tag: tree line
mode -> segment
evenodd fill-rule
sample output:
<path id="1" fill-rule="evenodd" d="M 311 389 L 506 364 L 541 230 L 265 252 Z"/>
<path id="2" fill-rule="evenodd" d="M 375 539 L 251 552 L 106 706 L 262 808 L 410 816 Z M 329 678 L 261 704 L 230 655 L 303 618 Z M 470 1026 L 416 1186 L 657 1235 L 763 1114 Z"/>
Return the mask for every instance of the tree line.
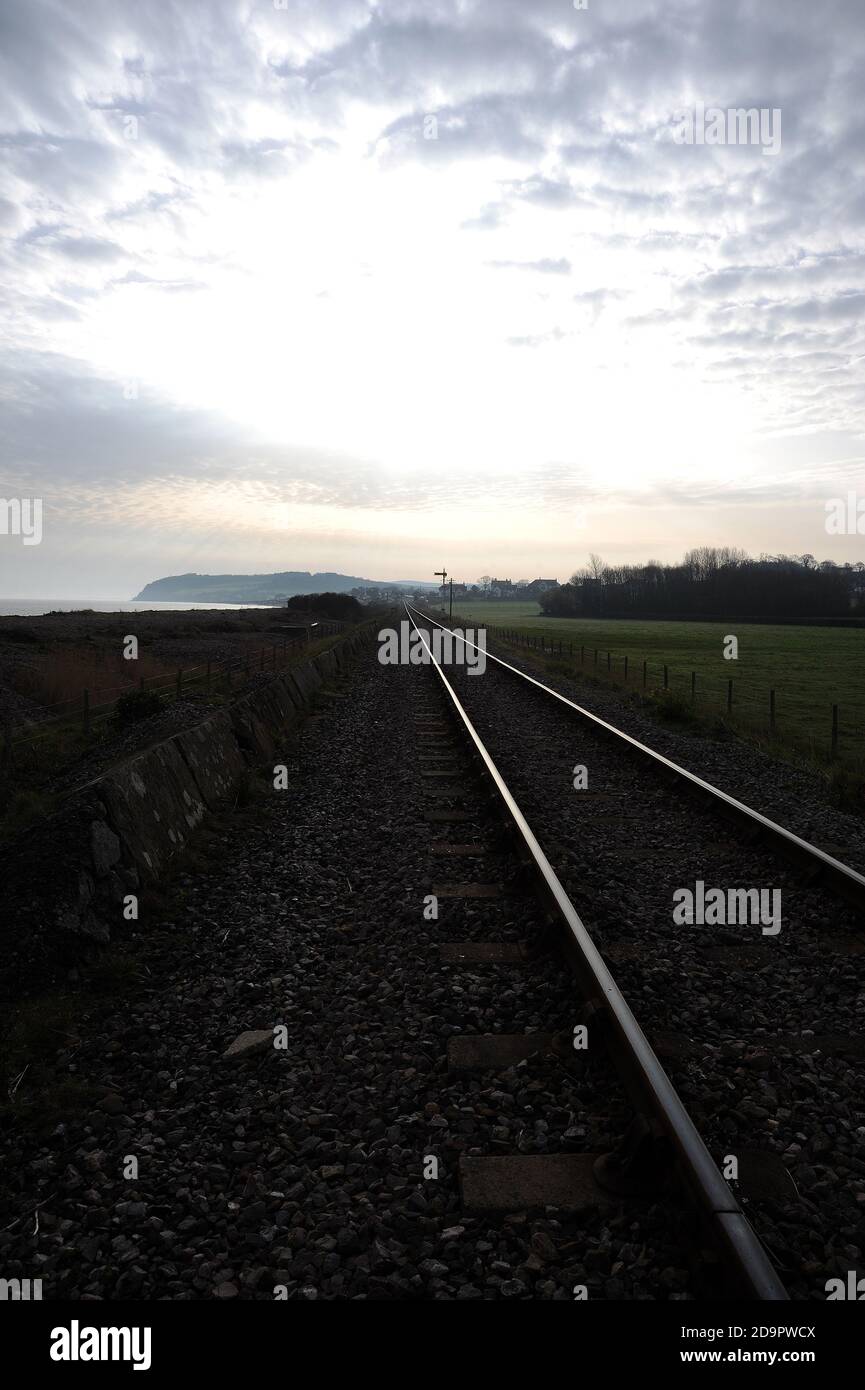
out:
<path id="1" fill-rule="evenodd" d="M 811 554 L 796 556 L 763 554 L 756 560 L 737 548 L 701 547 L 688 552 L 681 563 L 668 565 L 652 561 L 639 565 L 609 565 L 596 554 L 564 584 L 540 596 L 541 610 L 549 616 L 624 617 L 629 616 L 715 618 L 821 618 L 865 615 L 865 565 L 816 560 Z"/>
<path id="2" fill-rule="evenodd" d="M 350 622 L 359 622 L 364 616 L 364 609 L 357 599 L 344 592 L 326 592 L 293 596 L 286 601 L 286 608 L 291 612 L 314 615 L 320 619 Z"/>

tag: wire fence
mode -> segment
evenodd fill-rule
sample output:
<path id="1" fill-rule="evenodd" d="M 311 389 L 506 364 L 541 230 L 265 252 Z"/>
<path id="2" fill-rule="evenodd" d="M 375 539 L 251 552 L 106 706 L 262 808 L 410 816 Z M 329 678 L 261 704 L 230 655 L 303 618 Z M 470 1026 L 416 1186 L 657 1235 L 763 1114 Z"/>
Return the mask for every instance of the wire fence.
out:
<path id="1" fill-rule="evenodd" d="M 84 689 L 80 695 L 44 707 L 54 712 L 14 730 L 7 723 L 0 748 L 0 769 L 7 770 L 18 756 L 29 747 L 58 733 L 78 728 L 86 737 L 117 715 L 119 699 L 138 691 L 152 692 L 165 706 L 191 695 L 224 695 L 250 681 L 255 674 L 277 671 L 286 667 L 300 649 L 341 632 L 345 624 L 333 621 L 317 623 L 281 636 L 278 640 L 248 647 L 242 652 L 217 662 L 211 661 L 146 677 L 111 686 Z"/>
<path id="2" fill-rule="evenodd" d="M 804 728 L 800 709 L 798 720 L 787 708 L 784 688 L 771 686 L 757 687 L 755 682 L 742 679 L 710 677 L 698 670 L 683 671 L 665 663 L 628 653 L 621 654 L 571 640 L 553 638 L 486 623 L 484 628 L 498 639 L 514 647 L 537 652 L 542 657 L 565 660 L 575 671 L 601 678 L 638 693 L 655 694 L 693 709 L 695 713 L 715 713 L 731 722 L 770 737 L 782 737 L 817 758 L 865 758 L 865 704 L 855 702 L 816 704 L 808 710 Z"/>

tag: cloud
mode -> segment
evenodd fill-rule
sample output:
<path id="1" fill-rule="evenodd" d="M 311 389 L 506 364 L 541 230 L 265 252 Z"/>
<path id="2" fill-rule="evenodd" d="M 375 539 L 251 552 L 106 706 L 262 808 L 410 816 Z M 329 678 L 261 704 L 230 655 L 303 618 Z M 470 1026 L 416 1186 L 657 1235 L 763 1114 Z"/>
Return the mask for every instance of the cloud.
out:
<path id="1" fill-rule="evenodd" d="M 124 275 L 106 283 L 106 290 L 112 286 L 139 285 L 151 287 L 169 292 L 193 292 L 207 288 L 206 282 L 202 280 L 166 280 L 150 276 L 138 271 L 130 271 Z"/>
<path id="2" fill-rule="evenodd" d="M 175 186 L 166 190 L 151 190 L 133 201 L 124 205 L 106 209 L 105 216 L 106 222 L 147 219 L 168 212 L 192 197 L 191 190 Z"/>
<path id="3" fill-rule="evenodd" d="M 560 328 L 554 328 L 546 332 L 535 334 L 509 336 L 506 340 L 508 346 L 519 348 L 536 348 L 560 341 L 567 336 Z"/>
<path id="4" fill-rule="evenodd" d="M 50 244 L 53 251 L 72 260 L 91 262 L 108 262 L 124 257 L 123 248 L 116 243 L 102 238 L 79 235 L 56 237 Z"/>
<path id="5" fill-rule="evenodd" d="M 124 516 L 183 516 L 194 528 L 194 488 L 243 486 L 268 505 L 385 515 L 475 504 L 487 487 L 503 509 L 525 506 L 551 458 L 589 457 L 611 495 L 634 498 L 628 479 L 642 469 L 646 494 L 705 510 L 704 496 L 721 497 L 717 421 L 736 416 L 725 444 L 736 467 L 769 456 L 774 439 L 812 438 L 814 468 L 841 467 L 821 439 L 865 433 L 861 330 L 865 296 L 860 83 L 865 44 L 859 0 L 767 6 L 763 0 L 608 0 L 578 12 L 564 0 L 290 0 L 286 8 L 227 0 L 90 0 L 85 7 L 33 0 L 0 11 L 0 273 L 3 279 L 4 469 L 72 499 L 123 491 Z M 679 146 L 671 136 L 676 115 L 695 104 L 781 108 L 784 144 L 773 160 L 755 148 Z M 787 499 L 801 472 L 775 459 L 759 486 Z M 676 449 L 707 479 L 671 492 Z M 119 379 L 140 378 L 139 400 L 124 401 Z M 655 402 L 675 402 L 658 424 Z"/>
<path id="6" fill-rule="evenodd" d="M 226 169 L 229 175 L 272 178 L 283 177 L 311 157 L 315 152 L 336 148 L 335 143 L 324 139 L 311 142 L 296 140 L 263 138 L 255 140 L 233 140 L 224 142 L 222 148 Z"/>
<path id="7" fill-rule="evenodd" d="M 494 260 L 486 263 L 490 268 L 508 270 L 512 269 L 537 272 L 542 274 L 567 275 L 571 274 L 571 262 L 566 258 L 554 258 L 544 257 L 539 259 L 530 261 L 508 260 Z"/>

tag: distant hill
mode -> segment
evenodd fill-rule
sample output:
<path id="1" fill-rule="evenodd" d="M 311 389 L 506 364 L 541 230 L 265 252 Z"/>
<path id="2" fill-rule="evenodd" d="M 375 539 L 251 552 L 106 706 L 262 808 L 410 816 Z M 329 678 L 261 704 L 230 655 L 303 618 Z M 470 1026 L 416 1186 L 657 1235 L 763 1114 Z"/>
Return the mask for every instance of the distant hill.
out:
<path id="1" fill-rule="evenodd" d="M 411 588 L 434 589 L 436 585 L 423 581 L 400 580 L 392 581 L 377 581 L 330 572 L 317 573 L 291 571 L 260 575 L 201 575 L 193 573 L 166 577 L 147 583 L 132 601 L 165 601 L 227 603 L 269 603 L 286 597 L 319 592 L 346 592 L 357 586 L 385 588 L 401 585 Z"/>

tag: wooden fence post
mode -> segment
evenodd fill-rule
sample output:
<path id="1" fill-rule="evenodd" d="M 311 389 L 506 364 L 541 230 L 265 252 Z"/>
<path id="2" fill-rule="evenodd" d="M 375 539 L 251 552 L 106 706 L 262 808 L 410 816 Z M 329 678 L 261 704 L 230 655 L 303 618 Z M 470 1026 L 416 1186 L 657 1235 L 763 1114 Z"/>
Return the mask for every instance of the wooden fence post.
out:
<path id="1" fill-rule="evenodd" d="M 770 713 L 769 717 L 770 731 L 775 732 L 775 691 L 773 687 L 770 691 Z"/>
<path id="2" fill-rule="evenodd" d="M 696 672 L 692 670 L 691 677 L 691 700 L 692 704 L 695 700 L 696 690 Z"/>
<path id="3" fill-rule="evenodd" d="M 624 660 L 624 681 L 627 685 L 628 679 L 628 655 L 625 655 Z"/>
<path id="4" fill-rule="evenodd" d="M 832 711 L 831 755 L 833 759 L 837 756 L 838 748 L 839 723 L 838 716 L 838 705 L 833 703 Z"/>
<path id="5" fill-rule="evenodd" d="M 728 688 L 727 691 L 727 712 L 729 715 L 732 711 L 733 697 L 733 681 L 731 677 L 727 683 Z"/>
<path id="6" fill-rule="evenodd" d="M 663 672 L 664 690 L 668 689 L 668 668 L 666 663 L 663 668 Z"/>
<path id="7" fill-rule="evenodd" d="M 644 659 L 643 664 L 643 676 L 642 683 L 644 690 L 647 686 L 647 661 L 648 660 Z"/>

